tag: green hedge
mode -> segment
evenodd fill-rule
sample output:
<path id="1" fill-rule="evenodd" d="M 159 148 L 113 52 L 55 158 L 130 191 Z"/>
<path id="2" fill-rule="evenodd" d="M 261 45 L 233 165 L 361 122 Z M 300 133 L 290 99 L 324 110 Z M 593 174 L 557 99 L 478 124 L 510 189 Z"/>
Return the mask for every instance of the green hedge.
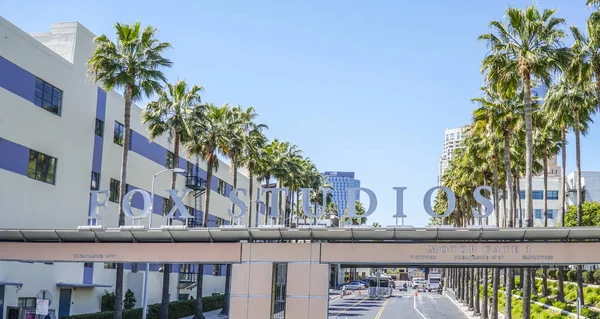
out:
<path id="1" fill-rule="evenodd" d="M 183 301 L 175 301 L 169 303 L 169 319 L 177 319 L 195 314 L 195 310 L 196 300 L 187 300 Z M 203 297 L 203 312 L 206 312 L 222 308 L 224 303 L 224 295 L 219 295 L 215 296 L 211 296 Z M 106 312 L 89 313 L 63 317 L 67 319 L 113 319 L 113 311 L 104 311 Z M 135 308 L 137 309 L 125 310 L 123 312 L 123 319 L 142 319 L 142 308 Z M 148 307 L 147 319 L 159 319 L 159 314 L 160 304 L 153 304 Z"/>

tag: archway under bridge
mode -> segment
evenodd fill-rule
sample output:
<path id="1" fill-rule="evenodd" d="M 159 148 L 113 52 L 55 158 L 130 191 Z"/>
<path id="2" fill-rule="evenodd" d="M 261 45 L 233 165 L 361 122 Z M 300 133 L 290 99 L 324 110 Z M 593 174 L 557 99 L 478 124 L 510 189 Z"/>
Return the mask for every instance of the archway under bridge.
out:
<path id="1" fill-rule="evenodd" d="M 532 267 L 545 265 L 600 264 L 600 254 L 590 253 L 600 251 L 600 228 L 532 228 L 528 229 L 462 228 L 297 228 L 219 228 L 180 229 L 168 228 L 146 230 L 125 228 L 111 229 L 54 229 L 40 230 L 8 229 L 0 230 L 0 260 L 12 261 L 65 262 L 183 263 L 232 264 L 230 318 L 269 318 L 272 310 L 272 285 L 275 274 L 285 267 L 285 318 L 326 318 L 329 299 L 328 281 L 330 264 L 371 265 L 412 265 L 441 267 Z"/>

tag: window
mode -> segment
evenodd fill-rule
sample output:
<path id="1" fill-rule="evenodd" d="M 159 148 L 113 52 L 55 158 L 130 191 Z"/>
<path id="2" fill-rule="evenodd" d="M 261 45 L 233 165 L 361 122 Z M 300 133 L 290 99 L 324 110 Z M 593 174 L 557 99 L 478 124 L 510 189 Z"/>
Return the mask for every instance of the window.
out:
<path id="1" fill-rule="evenodd" d="M 189 214 L 193 216 L 194 216 L 194 208 L 190 206 L 186 206 L 188 205 L 185 206 L 188 211 Z"/>
<path id="2" fill-rule="evenodd" d="M 165 165 L 167 169 L 171 169 L 175 168 L 175 164 L 174 153 L 167 151 L 166 158 L 166 165 Z"/>
<path id="3" fill-rule="evenodd" d="M 92 172 L 91 175 L 91 190 L 99 190 L 100 186 L 100 174 L 95 172 Z"/>
<path id="4" fill-rule="evenodd" d="M 96 119 L 95 126 L 95 134 L 101 137 L 103 137 L 104 131 L 104 123 L 102 120 Z"/>
<path id="5" fill-rule="evenodd" d="M 225 195 L 226 184 L 223 180 L 219 179 L 218 182 L 218 188 L 217 192 L 222 195 Z"/>
<path id="6" fill-rule="evenodd" d="M 89 262 L 85 262 L 87 263 L 84 263 L 84 267 L 88 268 L 92 268 L 93 267 L 93 263 Z"/>
<path id="7" fill-rule="evenodd" d="M 542 200 L 543 198 L 543 191 L 532 191 L 532 199 L 535 200 Z M 521 190 L 519 195 L 521 200 L 526 200 L 525 193 L 525 191 L 523 190 Z"/>
<path id="8" fill-rule="evenodd" d="M 119 145 L 122 146 L 123 146 L 124 134 L 124 126 L 120 123 L 115 121 L 114 130 L 114 140 L 113 138 L 114 143 Z"/>
<path id="9" fill-rule="evenodd" d="M 221 274 L 221 265 L 213 265 L 213 276 L 220 276 Z"/>
<path id="10" fill-rule="evenodd" d="M 549 219 L 553 219 L 557 218 L 558 212 L 558 210 L 554 209 L 549 209 L 547 212 L 547 218 Z"/>
<path id="11" fill-rule="evenodd" d="M 28 297 L 24 298 L 23 297 L 19 297 L 18 300 L 18 307 L 36 307 L 36 298 L 32 297 Z"/>
<path id="12" fill-rule="evenodd" d="M 62 91 L 46 82 L 38 78 L 36 80 L 35 89 L 34 104 L 48 111 L 60 116 L 61 115 L 62 97 Z"/>
<path id="13" fill-rule="evenodd" d="M 28 169 L 28 177 L 47 183 L 51 184 L 55 184 L 56 165 L 57 159 L 48 155 L 34 151 L 35 150 L 30 150 Z"/>
<path id="14" fill-rule="evenodd" d="M 119 202 L 120 186 L 120 181 L 113 179 L 111 179 L 110 182 L 110 189 L 109 200 L 113 202 L 117 203 Z"/>
<path id="15" fill-rule="evenodd" d="M 559 192 L 560 191 L 555 190 L 549 191 L 551 190 L 547 191 L 547 199 L 550 200 L 558 200 Z"/>
<path id="16" fill-rule="evenodd" d="M 116 263 L 104 263 L 104 268 L 107 269 L 116 269 Z"/>
<path id="17" fill-rule="evenodd" d="M 138 263 L 132 263 L 131 266 L 131 272 L 133 273 L 137 273 L 138 271 Z"/>
<path id="18" fill-rule="evenodd" d="M 186 175 L 187 176 L 193 176 L 194 174 L 194 166 L 191 162 L 187 162 Z"/>
<path id="19" fill-rule="evenodd" d="M 216 227 L 218 227 L 224 225 L 225 219 L 218 217 L 216 217 Z"/>
<path id="20" fill-rule="evenodd" d="M 537 219 L 542 219 L 542 210 L 540 209 L 534 209 L 534 218 Z"/>

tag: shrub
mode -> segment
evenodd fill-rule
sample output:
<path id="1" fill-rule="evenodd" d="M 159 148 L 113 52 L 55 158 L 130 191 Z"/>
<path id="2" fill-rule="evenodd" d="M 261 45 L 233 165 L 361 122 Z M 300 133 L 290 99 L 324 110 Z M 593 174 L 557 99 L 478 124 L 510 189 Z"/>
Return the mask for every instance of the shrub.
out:
<path id="1" fill-rule="evenodd" d="M 596 319 L 599 318 L 599 314 L 598 313 L 593 311 L 588 308 L 582 308 L 581 311 L 581 315 L 588 318 L 592 319 Z"/>
<path id="2" fill-rule="evenodd" d="M 575 282 L 577 279 L 577 274 L 575 270 L 569 270 L 566 275 L 568 276 L 566 276 L 568 280 L 568 281 Z"/>
<path id="3" fill-rule="evenodd" d="M 577 292 L 576 290 L 572 290 L 566 294 L 565 299 L 568 301 L 575 301 L 577 298 Z"/>
<path id="4" fill-rule="evenodd" d="M 555 269 L 551 269 L 547 271 L 548 278 L 553 279 L 557 279 L 557 270 Z"/>
<path id="5" fill-rule="evenodd" d="M 592 271 L 583 271 L 582 273 L 583 281 L 590 284 L 594 283 L 594 279 L 593 276 L 594 272 Z"/>
<path id="6" fill-rule="evenodd" d="M 169 319 L 176 319 L 193 315 L 195 314 L 195 300 L 187 300 L 183 301 L 175 301 L 169 303 Z M 214 296 L 203 297 L 203 312 L 211 311 L 222 308 L 224 303 L 224 295 L 218 295 Z M 113 311 L 105 311 L 103 312 L 75 315 L 62 317 L 61 319 L 113 319 Z M 123 319 L 142 319 L 142 308 L 135 308 L 137 309 L 125 310 L 123 312 Z M 148 307 L 147 319 L 159 319 L 159 314 L 160 304 L 153 304 Z"/>
<path id="7" fill-rule="evenodd" d="M 593 276 L 595 283 L 596 283 L 600 284 L 600 269 L 594 272 Z"/>
<path id="8" fill-rule="evenodd" d="M 123 308 L 126 310 L 134 309 L 136 302 L 137 301 L 133 292 L 131 289 L 128 289 L 125 294 L 123 304 Z"/>
<path id="9" fill-rule="evenodd" d="M 115 293 L 113 292 L 109 292 L 105 290 L 105 291 L 101 299 L 101 311 L 103 312 L 110 311 L 114 311 L 115 297 Z"/>
<path id="10" fill-rule="evenodd" d="M 543 269 L 537 269 L 535 272 L 535 276 L 540 278 L 543 277 Z"/>
<path id="11" fill-rule="evenodd" d="M 564 309 L 566 308 L 567 304 L 565 302 L 555 301 L 553 303 L 552 301 L 552 306 L 557 308 L 565 310 Z"/>
<path id="12" fill-rule="evenodd" d="M 590 293 L 586 293 L 584 294 L 584 298 L 585 304 L 590 305 L 596 304 L 599 300 L 600 302 L 600 297 L 594 292 Z"/>

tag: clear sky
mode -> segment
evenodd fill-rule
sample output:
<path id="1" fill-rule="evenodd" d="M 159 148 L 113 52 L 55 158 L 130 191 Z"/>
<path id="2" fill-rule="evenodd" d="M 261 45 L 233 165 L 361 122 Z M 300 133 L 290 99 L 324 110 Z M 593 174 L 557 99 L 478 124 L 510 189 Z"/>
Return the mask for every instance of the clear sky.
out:
<path id="1" fill-rule="evenodd" d="M 48 31 L 52 22 L 78 21 L 97 35 L 105 33 L 112 37 L 114 22 L 130 23 L 137 21 L 158 27 L 160 40 L 171 42 L 173 49 L 168 54 L 175 64 L 167 73 L 170 80 L 180 78 L 205 87 L 204 100 L 219 104 L 226 103 L 255 107 L 262 121 L 270 126 L 267 136 L 296 143 L 316 164 L 320 170 L 354 171 L 364 187 L 372 189 L 378 196 L 378 208 L 368 221 L 389 225 L 394 223 L 395 199 L 394 186 L 406 186 L 405 201 L 406 224 L 425 225 L 429 219 L 422 206 L 423 194 L 437 183 L 439 156 L 442 150 L 445 129 L 468 124 L 473 107 L 469 99 L 476 96 L 483 80 L 479 72 L 486 45 L 477 42 L 477 36 L 488 31 L 488 21 L 501 19 L 507 6 L 524 7 L 532 3 L 524 0 L 398 1 L 318 0 L 290 1 L 165 1 L 65 0 L 43 1 L 17 1 L 0 1 L 0 15 L 28 32 Z M 559 8 L 558 15 L 567 19 L 568 23 L 583 27 L 591 9 L 585 7 L 585 0 L 538 0 L 539 7 Z M 600 170 L 598 143 L 600 138 L 597 125 L 593 125 L 589 136 L 583 139 L 582 170 Z M 568 149 L 568 173 L 574 169 L 574 141 Z"/>

